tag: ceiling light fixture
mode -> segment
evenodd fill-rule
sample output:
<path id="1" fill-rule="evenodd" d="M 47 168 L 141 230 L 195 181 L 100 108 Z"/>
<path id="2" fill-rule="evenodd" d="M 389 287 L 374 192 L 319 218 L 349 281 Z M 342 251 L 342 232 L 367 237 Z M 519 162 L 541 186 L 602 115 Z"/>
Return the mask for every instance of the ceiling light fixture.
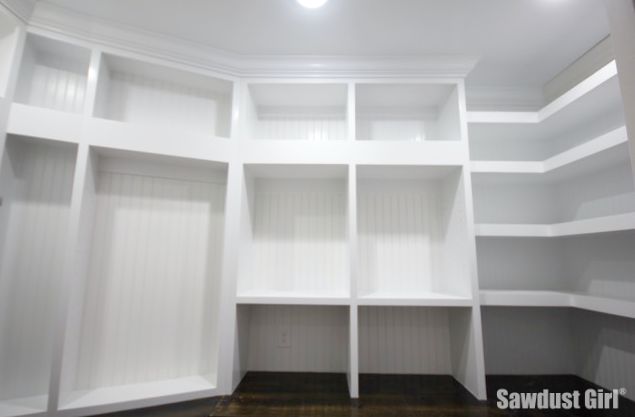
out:
<path id="1" fill-rule="evenodd" d="M 296 0 L 300 5 L 306 8 L 313 9 L 319 8 L 323 6 L 328 0 Z"/>

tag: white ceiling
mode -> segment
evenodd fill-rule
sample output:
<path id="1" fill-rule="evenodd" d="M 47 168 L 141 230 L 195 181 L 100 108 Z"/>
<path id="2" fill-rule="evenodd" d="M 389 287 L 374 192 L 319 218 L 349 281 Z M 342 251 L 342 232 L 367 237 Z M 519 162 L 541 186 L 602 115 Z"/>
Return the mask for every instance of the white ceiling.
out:
<path id="1" fill-rule="evenodd" d="M 465 54 L 481 56 L 481 60 L 469 79 L 470 85 L 539 87 L 609 34 L 608 22 L 601 0 L 331 0 L 321 9 L 311 11 L 301 8 L 292 0 L 41 0 L 106 20 L 205 44 L 239 54 L 272 54 L 396 56 L 430 54 Z"/>

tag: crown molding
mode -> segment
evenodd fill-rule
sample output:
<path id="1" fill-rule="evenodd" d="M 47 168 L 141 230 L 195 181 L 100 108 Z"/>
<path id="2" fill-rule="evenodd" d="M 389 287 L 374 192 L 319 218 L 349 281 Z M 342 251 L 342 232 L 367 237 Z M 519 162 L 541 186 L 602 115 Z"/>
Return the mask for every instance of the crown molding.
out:
<path id="1" fill-rule="evenodd" d="M 36 0 L 0 0 L 0 5 L 4 7 L 8 11 L 21 21 L 26 24 L 28 23 L 33 13 L 36 2 Z"/>
<path id="2" fill-rule="evenodd" d="M 47 2 L 38 2 L 29 22 L 29 28 L 70 37 L 108 48 L 125 51 L 234 77 L 331 77 L 335 78 L 348 77 L 396 77 L 465 78 L 479 60 L 475 56 L 455 55 L 392 56 L 313 56 L 291 55 L 242 55 L 211 47 L 207 45 L 119 24 L 89 16 Z"/>

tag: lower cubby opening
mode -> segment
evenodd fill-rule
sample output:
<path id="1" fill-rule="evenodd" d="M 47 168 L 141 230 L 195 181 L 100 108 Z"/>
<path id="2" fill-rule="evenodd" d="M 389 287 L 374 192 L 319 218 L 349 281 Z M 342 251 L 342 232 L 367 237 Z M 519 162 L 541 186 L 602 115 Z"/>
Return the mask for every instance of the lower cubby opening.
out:
<path id="1" fill-rule="evenodd" d="M 234 372 L 235 376 L 234 387 L 250 372 L 293 372 L 331 374 L 341 374 L 346 379 L 346 375 L 350 373 L 349 348 L 350 343 L 349 320 L 349 306 L 307 306 L 285 305 L 240 305 L 237 309 L 238 334 Z M 273 374 L 272 384 L 284 383 L 284 380 L 276 380 L 278 374 Z"/>
<path id="2" fill-rule="evenodd" d="M 484 397 L 484 381 L 480 381 L 477 364 L 479 353 L 475 345 L 470 342 L 475 336 L 475 330 L 471 308 L 457 307 L 406 307 L 364 306 L 359 308 L 359 368 L 360 378 L 365 374 L 387 374 L 445 376 L 461 384 L 476 397 Z M 360 385 L 361 393 L 364 388 Z"/>
<path id="3" fill-rule="evenodd" d="M 80 247 L 87 251 L 80 262 L 80 289 L 73 301 L 64 360 L 61 410 L 82 410 L 87 414 L 113 410 L 106 408 L 142 400 L 145 405 L 213 395 L 217 385 L 219 306 L 226 179 L 226 165 L 152 155 L 92 148 L 90 156 L 85 190 Z"/>
<path id="4" fill-rule="evenodd" d="M 573 375 L 610 390 L 625 388 L 625 398 L 632 401 L 635 397 L 632 393 L 635 387 L 635 320 L 612 315 L 567 308 L 521 307 L 483 307 L 482 315 L 486 373 L 490 379 L 500 376 L 514 376 L 535 378 L 549 384 L 550 375 Z M 561 386 L 570 391 L 576 387 L 564 382 Z"/>
<path id="5" fill-rule="evenodd" d="M 13 136 L 9 136 L 3 156 L 0 175 L 0 392 L 0 416 L 14 416 L 46 411 L 47 407 L 53 352 L 57 328 L 56 316 L 64 283 L 64 266 L 73 181 L 77 150 L 76 145 Z"/>

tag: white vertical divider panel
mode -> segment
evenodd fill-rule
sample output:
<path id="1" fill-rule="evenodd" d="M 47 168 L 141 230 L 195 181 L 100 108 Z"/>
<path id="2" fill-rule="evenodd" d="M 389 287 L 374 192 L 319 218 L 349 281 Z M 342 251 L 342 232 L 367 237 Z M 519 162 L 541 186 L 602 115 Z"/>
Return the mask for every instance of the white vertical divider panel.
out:
<path id="1" fill-rule="evenodd" d="M 234 390 L 242 378 L 241 369 L 246 365 L 239 363 L 240 357 L 239 351 L 240 347 L 236 300 L 237 282 L 239 263 L 241 235 L 241 220 L 246 210 L 244 206 L 244 194 L 246 190 L 244 183 L 244 170 L 241 162 L 234 161 L 229 164 L 227 186 L 225 226 L 221 297 L 219 323 L 221 324 L 219 338 L 219 355 L 218 378 L 219 389 L 222 394 L 228 395 Z"/>
<path id="2" fill-rule="evenodd" d="M 349 391 L 351 398 L 359 398 L 359 361 L 358 356 L 359 350 L 358 337 L 359 339 L 358 322 L 357 281 L 358 270 L 357 257 L 357 168 L 353 163 L 348 168 L 348 185 L 347 189 L 348 201 L 348 211 L 347 215 L 348 223 L 349 257 L 348 263 L 349 267 L 350 304 L 349 321 L 349 364 L 348 373 Z M 351 88 L 349 83 L 349 95 L 351 92 Z"/>
<path id="3" fill-rule="evenodd" d="M 450 319 L 452 328 L 453 356 L 453 375 L 458 380 L 477 398 L 483 400 L 487 398 L 485 374 L 484 351 L 478 277 L 475 231 L 474 207 L 470 166 L 465 88 L 465 84 L 462 79 L 457 86 L 459 114 L 460 137 L 464 147 L 464 163 L 462 175 L 462 185 L 457 192 L 463 193 L 465 201 L 465 211 L 467 234 L 467 247 L 465 256 L 467 257 L 473 306 L 470 311 L 461 310 L 451 313 Z"/>
<path id="4" fill-rule="evenodd" d="M 74 179 L 71 206 L 71 214 L 69 226 L 69 236 L 65 259 L 65 277 L 62 298 L 56 317 L 56 335 L 49 401 L 49 413 L 58 410 L 63 397 L 72 391 L 75 381 L 77 360 L 79 348 L 81 321 L 85 283 L 83 277 L 87 274 L 91 250 L 91 239 L 93 228 L 96 197 L 95 174 L 95 161 L 87 144 L 81 144 L 79 148 Z"/>
<path id="5" fill-rule="evenodd" d="M 96 196 L 95 177 L 95 161 L 88 145 L 89 139 L 82 133 L 75 170 L 69 229 L 70 233 L 67 250 L 65 270 L 65 283 L 62 302 L 57 315 L 57 337 L 55 346 L 49 398 L 49 412 L 59 409 L 61 400 L 64 395 L 71 392 L 75 382 L 77 360 L 80 339 L 81 317 L 85 281 L 83 277 L 87 274 L 91 250 L 91 239 L 93 228 Z M 86 88 L 82 112 L 85 118 L 92 116 L 100 73 L 101 59 L 101 52 L 92 49 L 87 77 Z"/>

